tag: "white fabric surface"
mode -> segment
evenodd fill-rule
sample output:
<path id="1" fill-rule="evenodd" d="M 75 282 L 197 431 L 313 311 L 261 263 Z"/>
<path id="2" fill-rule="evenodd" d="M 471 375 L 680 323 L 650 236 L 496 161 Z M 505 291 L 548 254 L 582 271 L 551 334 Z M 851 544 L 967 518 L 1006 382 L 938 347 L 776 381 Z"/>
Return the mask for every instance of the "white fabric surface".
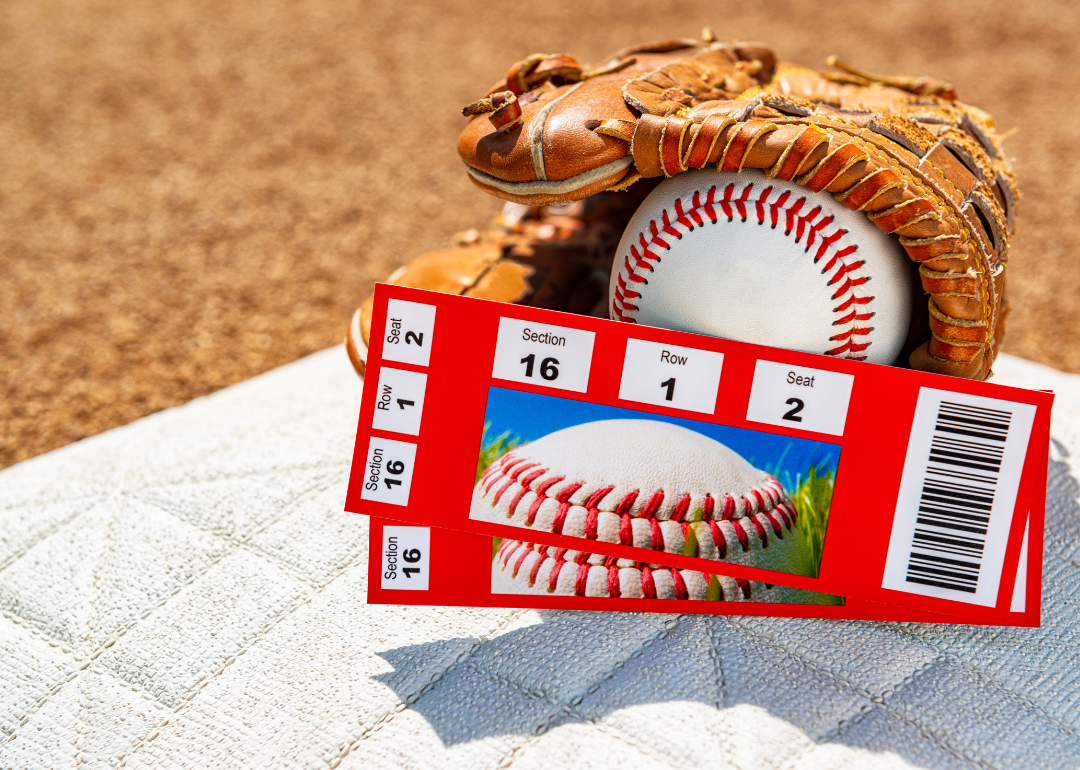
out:
<path id="1" fill-rule="evenodd" d="M 251 768 L 471 767 L 852 768 L 1076 767 L 1080 762 L 1080 645 L 1077 476 L 1080 453 L 1080 378 L 1004 356 L 998 367 L 1000 382 L 1056 389 L 1042 630 L 799 620 L 366 606 L 366 518 L 341 512 L 361 390 L 342 350 L 335 348 L 211 396 L 15 466 L 0 473 L 0 768 L 134 767 Z"/>

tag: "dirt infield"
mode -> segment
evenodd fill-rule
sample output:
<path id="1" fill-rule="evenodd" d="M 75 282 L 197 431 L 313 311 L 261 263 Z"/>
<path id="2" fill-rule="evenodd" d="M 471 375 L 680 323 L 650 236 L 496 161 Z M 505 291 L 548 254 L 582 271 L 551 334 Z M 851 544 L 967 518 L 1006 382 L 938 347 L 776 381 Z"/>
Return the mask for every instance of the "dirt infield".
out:
<path id="1" fill-rule="evenodd" d="M 453 232 L 486 222 L 499 204 L 470 186 L 455 153 L 461 106 L 479 97 L 515 60 L 533 52 L 567 52 L 587 62 L 632 42 L 696 34 L 708 23 L 725 39 L 762 40 L 790 60 L 821 66 L 829 53 L 874 72 L 933 75 L 953 82 L 962 98 L 995 114 L 1016 167 L 1023 197 L 1009 271 L 1012 307 L 1006 351 L 1080 373 L 1080 167 L 1074 159 L 1080 113 L 1079 6 L 1065 2 L 930 3 L 685 3 L 602 2 L 490 3 L 442 2 L 402 6 L 370 1 L 276 0 L 241 5 L 195 0 L 77 0 L 62 3 L 10 0 L 0 6 L 0 467 L 223 387 L 340 341 L 351 312 L 379 280 L 408 258 L 439 245 Z"/>

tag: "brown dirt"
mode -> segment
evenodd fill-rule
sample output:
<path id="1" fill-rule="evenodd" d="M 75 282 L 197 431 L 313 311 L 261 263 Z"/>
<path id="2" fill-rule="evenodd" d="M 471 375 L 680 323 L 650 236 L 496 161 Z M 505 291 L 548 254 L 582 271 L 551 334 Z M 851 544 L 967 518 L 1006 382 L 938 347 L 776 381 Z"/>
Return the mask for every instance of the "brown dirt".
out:
<path id="1" fill-rule="evenodd" d="M 1006 350 L 1067 370 L 1080 372 L 1080 219 L 1080 166 L 1074 161 L 1080 73 L 1080 7 L 1069 2 L 873 3 L 678 3 L 555 1 L 540 4 L 453 2 L 400 5 L 371 1 L 277 0 L 240 4 L 192 0 L 72 0 L 50 3 L 10 0 L 0 5 L 0 467 L 220 388 L 340 341 L 350 314 L 377 281 L 411 256 L 438 246 L 450 233 L 485 222 L 499 205 L 470 186 L 454 151 L 461 106 L 478 97 L 514 60 L 535 51 L 572 53 L 584 62 L 636 41 L 696 34 L 709 23 L 726 39 L 760 39 L 791 60 L 820 66 L 829 53 L 875 72 L 933 75 L 954 82 L 962 99 L 991 111 L 1006 132 L 1024 195 L 1010 273 L 1013 308 Z"/>

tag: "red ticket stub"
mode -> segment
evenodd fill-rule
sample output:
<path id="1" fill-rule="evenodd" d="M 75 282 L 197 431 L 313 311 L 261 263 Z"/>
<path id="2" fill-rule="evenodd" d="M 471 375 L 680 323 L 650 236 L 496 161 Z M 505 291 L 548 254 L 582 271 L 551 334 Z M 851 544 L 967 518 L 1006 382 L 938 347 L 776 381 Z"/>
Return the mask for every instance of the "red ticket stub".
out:
<path id="1" fill-rule="evenodd" d="M 447 529 L 423 527 L 372 517 L 370 530 L 368 572 L 368 600 L 371 604 L 457 606 L 607 611 L 628 611 L 947 623 L 972 623 L 970 619 L 703 572 L 629 560 Z M 1022 625 L 1029 619 L 1024 614 L 1024 586 L 1019 584 L 1014 592 L 1011 622 Z"/>
<path id="2" fill-rule="evenodd" d="M 424 527 L 440 527 L 644 563 L 651 563 L 991 623 L 1037 624 L 1051 394 L 594 318 L 380 284 L 375 293 L 367 374 L 346 509 Z M 1022 614 L 1011 610 L 1018 584 L 1026 590 Z"/>

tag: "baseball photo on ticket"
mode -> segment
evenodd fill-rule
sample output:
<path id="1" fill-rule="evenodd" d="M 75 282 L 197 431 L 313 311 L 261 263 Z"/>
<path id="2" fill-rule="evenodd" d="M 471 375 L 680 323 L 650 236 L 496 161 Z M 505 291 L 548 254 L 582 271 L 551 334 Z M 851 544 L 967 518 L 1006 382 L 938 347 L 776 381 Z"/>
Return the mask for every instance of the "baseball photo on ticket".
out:
<path id="1" fill-rule="evenodd" d="M 657 562 L 648 563 L 453 530 L 406 525 L 372 517 L 369 537 L 368 602 L 375 604 L 461 606 L 649 612 L 877 620 L 944 623 L 971 623 L 968 619 L 700 571 L 673 567 Z"/>
<path id="2" fill-rule="evenodd" d="M 1051 394 L 844 358 L 791 351 L 689 333 L 381 284 L 374 297 L 364 394 L 346 509 L 412 525 L 450 529 L 632 563 L 653 564 L 826 595 L 886 604 L 981 623 L 1037 625 Z"/>
<path id="3" fill-rule="evenodd" d="M 811 577 L 818 575 L 840 452 L 836 444 L 726 426 L 666 415 L 648 416 L 633 410 L 492 386 L 489 390 L 476 482 L 470 507 L 470 519 L 610 543 L 626 544 Z M 581 497 L 583 504 L 564 504 Z"/>

